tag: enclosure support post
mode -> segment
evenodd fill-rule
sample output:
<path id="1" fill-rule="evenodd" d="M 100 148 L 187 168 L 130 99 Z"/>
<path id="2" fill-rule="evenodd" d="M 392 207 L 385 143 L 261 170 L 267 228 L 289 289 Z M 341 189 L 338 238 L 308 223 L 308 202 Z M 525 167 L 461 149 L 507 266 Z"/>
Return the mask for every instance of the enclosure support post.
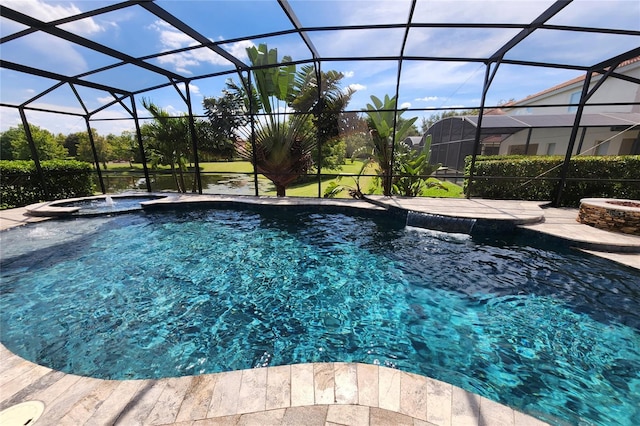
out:
<path id="1" fill-rule="evenodd" d="M 586 135 L 587 129 L 587 127 L 583 127 L 578 145 L 578 148 L 576 149 L 576 153 L 578 156 L 582 152 L 582 148 L 584 140 Z"/>
<path id="2" fill-rule="evenodd" d="M 525 146 L 525 150 L 524 154 L 527 155 L 529 155 L 529 150 L 531 138 L 533 130 L 533 129 L 531 126 L 528 130 L 528 132 Z M 535 155 L 536 153 L 532 154 Z"/>
<path id="3" fill-rule="evenodd" d="M 85 121 L 87 129 L 89 140 L 93 155 L 97 173 L 100 186 L 102 193 L 106 195 L 106 191 L 101 171 L 100 166 L 100 162 L 98 157 L 94 139 L 88 116 L 85 116 Z"/>
<path id="4" fill-rule="evenodd" d="M 560 172 L 559 179 L 556 188 L 554 199 L 552 205 L 557 208 L 561 203 L 563 190 L 566 185 L 566 180 L 569 169 L 569 166 L 573 151 L 579 127 L 585 104 L 589 96 L 588 89 L 591 81 L 592 71 L 588 71 L 584 81 L 579 104 L 576 113 L 563 164 Z"/>
<path id="5" fill-rule="evenodd" d="M 193 114 L 191 103 L 190 91 L 188 82 L 185 82 L 186 102 L 188 110 L 189 118 L 189 127 L 192 139 L 193 150 L 195 171 L 195 176 L 197 189 L 199 194 L 203 194 L 202 187 L 202 182 L 200 173 L 199 160 L 197 138 L 196 131 Z"/>
<path id="6" fill-rule="evenodd" d="M 151 183 L 147 165 L 147 161 L 144 149 L 137 111 L 134 96 L 130 94 L 130 99 L 136 130 L 136 134 L 143 167 L 145 178 L 147 190 L 148 192 L 152 192 Z"/>
<path id="7" fill-rule="evenodd" d="M 247 70 L 247 84 L 245 88 L 249 98 L 249 112 L 250 116 L 251 136 L 252 156 L 253 168 L 255 197 L 259 196 L 258 180 L 257 161 L 257 157 L 255 139 L 255 120 L 254 113 L 253 96 L 251 76 L 251 72 Z"/>
<path id="8" fill-rule="evenodd" d="M 480 141 L 482 126 L 482 121 L 487 93 L 492 81 L 495 76 L 500 64 L 499 60 L 492 72 L 491 67 L 492 62 L 486 63 L 486 68 L 484 82 L 479 111 L 477 126 L 476 128 L 474 145 L 468 180 L 466 199 L 471 199 L 472 185 L 475 172 L 475 166 L 477 154 L 480 145 Z"/>
<path id="9" fill-rule="evenodd" d="M 45 176 L 40 163 L 39 158 L 37 151 L 29 125 L 23 108 L 19 106 L 18 110 L 21 118 L 25 133 L 26 138 L 31 152 L 32 158 L 35 164 L 36 170 L 42 186 L 43 193 L 46 199 L 50 199 L 48 188 L 46 182 Z"/>
<path id="10" fill-rule="evenodd" d="M 314 62 L 314 71 L 316 72 L 317 94 L 317 102 L 316 104 L 318 108 L 316 112 L 316 117 L 323 117 L 325 105 L 322 96 L 322 81 L 321 66 L 320 62 Z M 318 124 L 316 126 L 317 154 L 318 155 L 317 170 L 318 198 L 322 198 L 321 189 L 322 183 L 321 174 L 322 152 L 322 146 L 324 142 L 322 134 Z M 317 122 L 317 123 L 321 122 L 321 118 Z"/>
<path id="11" fill-rule="evenodd" d="M 560 205 L 562 198 L 562 193 L 566 185 L 566 180 L 569 168 L 569 165 L 576 139 L 585 104 L 594 93 L 603 85 L 607 78 L 613 74 L 615 70 L 623 60 L 621 57 L 616 57 L 616 62 L 612 62 L 607 68 L 603 69 L 599 66 L 592 67 L 586 74 L 577 111 L 569 141 L 569 145 L 567 150 L 560 174 L 560 179 L 556 188 L 554 199 L 552 204 L 556 207 Z M 594 72 L 598 72 L 603 74 L 601 78 L 595 83 L 593 88 L 589 89 L 592 77 Z"/>

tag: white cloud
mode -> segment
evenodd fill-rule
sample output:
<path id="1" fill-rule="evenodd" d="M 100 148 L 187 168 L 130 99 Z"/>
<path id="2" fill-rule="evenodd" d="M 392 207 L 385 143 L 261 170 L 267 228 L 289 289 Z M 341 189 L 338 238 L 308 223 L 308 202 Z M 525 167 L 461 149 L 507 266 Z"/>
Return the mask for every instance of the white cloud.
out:
<path id="1" fill-rule="evenodd" d="M 347 78 L 351 78 L 355 75 L 354 71 L 346 71 L 344 72 L 343 73 L 344 77 Z"/>
<path id="2" fill-rule="evenodd" d="M 410 108 L 412 104 L 409 102 L 405 102 L 401 104 L 400 107 L 402 109 Z"/>
<path id="3" fill-rule="evenodd" d="M 208 48 L 204 47 L 196 49 L 157 57 L 158 63 L 172 65 L 176 71 L 185 74 L 193 74 L 191 68 L 199 66 L 203 63 L 208 63 L 214 65 L 230 65 L 229 61 Z M 164 21 L 157 20 L 154 24 L 150 25 L 148 28 L 159 33 L 159 41 L 163 51 L 169 51 L 199 45 L 197 41 L 185 34 L 179 31 Z M 253 45 L 252 41 L 245 40 L 221 46 L 232 55 L 242 60 L 247 59 L 246 48 Z"/>
<path id="4" fill-rule="evenodd" d="M 191 95 L 200 96 L 202 96 L 201 92 L 199 87 L 192 83 L 189 83 L 189 90 Z M 184 83 L 178 83 L 177 86 L 183 94 L 185 91 Z"/>
<path id="5" fill-rule="evenodd" d="M 428 102 L 436 101 L 440 98 L 437 96 L 425 96 L 427 97 L 420 98 L 416 98 L 415 101 L 419 101 Z"/>
<path id="6" fill-rule="evenodd" d="M 3 0 L 3 5 L 45 22 L 53 21 L 82 13 L 82 11 L 72 3 L 65 5 L 58 3 L 52 3 L 39 0 Z M 90 17 L 66 24 L 60 26 L 61 28 L 80 35 L 89 35 L 104 31 L 104 27 L 98 24 L 94 19 Z"/>
<path id="7" fill-rule="evenodd" d="M 367 86 L 360 84 L 355 83 L 353 84 L 348 85 L 348 88 L 352 89 L 354 91 L 359 91 L 366 90 Z"/>
<path id="8" fill-rule="evenodd" d="M 193 95 L 202 96 L 199 87 L 192 83 L 189 84 L 189 89 L 190 91 Z"/>
<path id="9" fill-rule="evenodd" d="M 113 96 L 107 96 L 103 97 L 100 97 L 96 98 L 99 103 L 103 105 L 111 102 L 115 100 Z"/>

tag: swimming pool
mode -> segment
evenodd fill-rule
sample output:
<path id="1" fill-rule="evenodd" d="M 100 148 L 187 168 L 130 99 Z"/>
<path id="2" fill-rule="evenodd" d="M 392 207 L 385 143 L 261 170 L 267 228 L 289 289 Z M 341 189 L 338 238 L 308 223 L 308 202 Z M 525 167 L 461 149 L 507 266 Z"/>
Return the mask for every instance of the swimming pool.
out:
<path id="1" fill-rule="evenodd" d="M 551 423 L 633 424 L 640 414 L 640 355 L 639 274 L 635 271 L 575 252 L 551 249 L 543 243 L 524 246 L 518 237 L 486 238 L 424 231 L 405 227 L 401 220 L 331 212 L 219 209 L 192 211 L 151 212 L 40 223 L 2 233 L 0 324 L 3 344 L 22 357 L 59 370 L 96 377 L 117 379 L 177 376 L 301 362 L 355 361 L 385 365 L 437 378 L 543 418 Z"/>

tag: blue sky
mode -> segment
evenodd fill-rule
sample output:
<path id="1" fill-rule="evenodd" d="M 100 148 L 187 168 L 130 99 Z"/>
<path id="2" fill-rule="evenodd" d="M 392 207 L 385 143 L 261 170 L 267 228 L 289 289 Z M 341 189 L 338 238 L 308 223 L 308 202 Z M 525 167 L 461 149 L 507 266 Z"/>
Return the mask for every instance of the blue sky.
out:
<path id="1" fill-rule="evenodd" d="M 242 40 L 245 36 L 291 29 L 292 25 L 275 0 L 192 1 L 159 0 L 155 3 L 187 23 L 210 40 L 225 42 L 220 47 L 248 64 L 245 48 L 263 42 L 296 60 L 310 59 L 311 55 L 299 36 L 292 34 L 256 40 Z M 404 33 L 402 29 L 388 30 L 328 31 L 309 32 L 309 36 L 322 58 L 350 57 L 350 62 L 323 62 L 323 70 L 334 69 L 345 73 L 344 85 L 357 89 L 349 109 L 363 109 L 372 94 L 379 97 L 396 92 L 397 61 L 357 61 L 362 56 L 399 56 Z M 136 57 L 193 46 L 195 41 L 141 7 L 137 6 L 59 26 L 65 30 Z M 400 102 L 406 108 L 426 108 L 477 107 L 480 101 L 485 68 L 482 64 L 470 62 L 427 62 L 405 61 L 402 66 Z M 590 65 L 640 45 L 637 36 L 598 35 L 547 30 L 539 30 L 507 54 L 506 59 L 543 61 Z M 119 60 L 43 33 L 34 33 L 2 44 L 2 59 L 72 76 L 115 63 Z M 552 4 L 552 0 L 484 1 L 468 0 L 446 1 L 422 0 L 417 3 L 413 22 L 436 23 L 528 23 Z M 407 0 L 368 1 L 362 0 L 289 0 L 303 27 L 375 24 L 401 24 L 406 22 L 411 2 Z M 520 30 L 514 29 L 461 29 L 413 28 L 407 40 L 405 54 L 449 58 L 490 55 Z M 640 31 L 640 2 L 633 0 L 576 0 L 548 23 Z M 580 75 L 577 71 L 507 65 L 501 65 L 487 97 L 489 106 L 511 99 L 520 99 Z M 227 60 L 207 49 L 197 49 L 152 59 L 148 62 L 188 78 L 234 69 Z M 0 4 L 47 22 L 114 3 L 98 0 L 60 1 L 26 0 L 0 0 Z M 0 96 L 3 103 L 18 104 L 55 85 L 54 81 L 2 69 L 0 73 Z M 166 78 L 128 65 L 85 78 L 90 81 L 122 87 L 129 90 L 166 83 Z M 83 118 L 27 111 L 29 121 L 58 134 L 86 130 Z M 66 85 L 35 101 L 30 106 L 80 112 L 82 109 L 70 87 Z M 201 114 L 203 96 L 219 96 L 226 77 L 193 80 L 190 86 L 194 113 Z M 186 105 L 172 86 L 143 95 L 166 110 L 176 113 L 187 111 Z M 79 88 L 79 92 L 90 111 L 114 99 L 108 92 Z M 116 133 L 133 128 L 132 121 L 93 122 L 100 133 Z M 10 108 L 0 108 L 0 131 L 19 123 L 18 113 Z M 0 32 L 5 36 L 26 28 L 2 17 Z M 129 117 L 123 108 L 114 106 L 98 114 L 96 118 Z M 428 116 L 430 112 L 414 111 L 405 116 Z"/>

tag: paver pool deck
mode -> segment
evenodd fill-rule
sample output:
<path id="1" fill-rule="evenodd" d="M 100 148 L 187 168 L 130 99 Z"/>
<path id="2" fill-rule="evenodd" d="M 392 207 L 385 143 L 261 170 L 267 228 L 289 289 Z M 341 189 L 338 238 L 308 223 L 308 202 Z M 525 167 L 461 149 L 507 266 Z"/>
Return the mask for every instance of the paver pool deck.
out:
<path id="1" fill-rule="evenodd" d="M 352 363 L 325 363 L 301 364 L 154 380 L 104 380 L 67 374 L 34 364 L 17 356 L 0 344 L 0 411 L 27 401 L 43 401 L 44 412 L 34 425 L 169 425 L 465 425 L 492 425 L 535 426 L 547 423 L 452 385 L 434 379 L 376 365 Z M 593 254 L 640 270 L 640 237 L 604 231 L 576 222 L 577 209 L 542 208 L 537 202 L 452 199 L 426 199 L 374 197 L 375 206 L 365 201 L 253 197 L 242 197 L 242 202 L 289 205 L 310 204 L 345 204 L 357 208 L 381 208 L 389 206 L 425 213 L 455 217 L 511 221 L 526 230 L 547 235 Z M 47 219 L 25 215 L 26 209 L 0 210 L 0 230 Z M 179 195 L 163 202 L 191 203 L 237 200 L 238 197 Z"/>

